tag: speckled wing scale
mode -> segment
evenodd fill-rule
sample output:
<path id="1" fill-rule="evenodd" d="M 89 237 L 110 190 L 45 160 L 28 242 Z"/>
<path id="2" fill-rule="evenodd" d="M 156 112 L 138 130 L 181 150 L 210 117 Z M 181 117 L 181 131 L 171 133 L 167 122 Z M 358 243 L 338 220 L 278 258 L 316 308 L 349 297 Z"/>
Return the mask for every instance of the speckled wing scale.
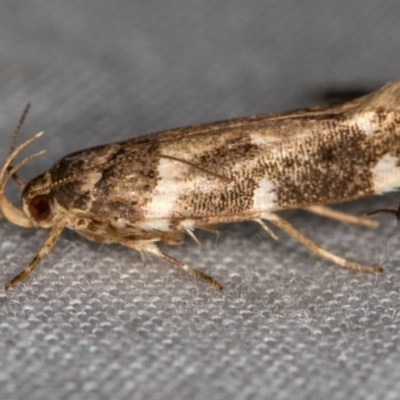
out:
<path id="1" fill-rule="evenodd" d="M 9 155 L 0 172 L 0 207 L 5 218 L 19 226 L 51 228 L 40 250 L 25 270 L 6 285 L 7 289 L 30 273 L 45 255 L 52 250 L 63 229 L 67 227 L 92 240 L 105 243 L 118 243 L 137 250 L 143 255 L 151 253 L 222 288 L 217 281 L 160 251 L 156 243 L 180 244 L 185 232 L 196 240 L 193 231 L 197 228 L 206 228 L 221 223 L 249 220 L 254 220 L 276 238 L 265 221 L 277 226 L 321 256 L 330 260 L 342 267 L 371 272 L 381 271 L 380 267 L 352 262 L 324 250 L 279 215 L 281 209 L 304 208 L 314 213 L 344 221 L 374 226 L 377 222 L 361 217 L 356 217 L 327 208 L 327 204 L 356 199 L 364 196 L 396 190 L 400 185 L 400 82 L 394 82 L 367 96 L 342 104 L 316 107 L 287 113 L 263 115 L 166 131 L 122 142 L 99 146 L 67 155 L 47 171 L 22 187 L 22 206 L 16 207 L 5 197 L 4 188 L 11 176 L 20 183 L 17 173 L 19 168 L 38 154 L 32 156 L 13 166 L 15 156 L 41 134 L 36 135 L 20 145 L 16 145 L 17 128 Z"/>

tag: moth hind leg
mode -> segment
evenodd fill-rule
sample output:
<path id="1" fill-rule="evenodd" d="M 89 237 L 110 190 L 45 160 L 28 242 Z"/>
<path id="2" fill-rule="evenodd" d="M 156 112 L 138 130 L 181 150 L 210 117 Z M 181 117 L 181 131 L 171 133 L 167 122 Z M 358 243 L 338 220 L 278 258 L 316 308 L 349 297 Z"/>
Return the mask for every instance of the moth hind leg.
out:
<path id="1" fill-rule="evenodd" d="M 313 252 L 320 256 L 333 262 L 343 268 L 353 269 L 358 271 L 374 273 L 383 271 L 382 267 L 374 265 L 366 265 L 350 261 L 334 254 L 324 249 L 317 244 L 293 226 L 287 221 L 275 213 L 269 213 L 260 217 L 271 222 L 288 234 L 290 236 L 298 241 L 307 247 Z"/>
<path id="2" fill-rule="evenodd" d="M 305 210 L 315 214 L 321 216 L 333 219 L 342 222 L 351 223 L 371 227 L 379 227 L 379 222 L 375 220 L 365 217 L 359 215 L 355 215 L 337 210 L 321 205 L 312 206 L 305 208 Z"/>

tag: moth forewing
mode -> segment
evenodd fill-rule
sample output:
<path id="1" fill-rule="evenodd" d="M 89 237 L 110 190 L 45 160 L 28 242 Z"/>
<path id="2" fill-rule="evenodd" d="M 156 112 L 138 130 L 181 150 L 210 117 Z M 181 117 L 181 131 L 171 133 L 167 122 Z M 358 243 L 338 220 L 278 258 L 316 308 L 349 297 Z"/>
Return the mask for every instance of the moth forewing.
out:
<path id="1" fill-rule="evenodd" d="M 6 289 L 30 273 L 47 253 L 52 250 L 64 227 L 72 229 L 88 239 L 105 243 L 118 243 L 137 250 L 143 256 L 150 253 L 222 288 L 216 280 L 160 251 L 156 243 L 179 244 L 185 232 L 198 242 L 193 231 L 224 223 L 248 220 L 256 221 L 275 239 L 275 234 L 263 221 L 269 221 L 319 255 L 342 267 L 370 272 L 382 271 L 381 267 L 351 262 L 320 247 L 278 214 L 280 210 L 299 208 L 341 221 L 373 226 L 374 222 L 328 208 L 327 204 L 349 200 L 397 189 L 400 185 L 400 82 L 394 82 L 371 94 L 350 102 L 283 113 L 262 115 L 166 131 L 125 141 L 99 146 L 74 153 L 63 158 L 47 171 L 23 187 L 21 208 L 16 207 L 5 197 L 4 188 L 10 176 L 17 180 L 16 173 L 19 168 L 38 154 L 28 157 L 13 168 L 12 163 L 16 155 L 40 134 L 16 147 L 16 137 L 26 113 L 22 117 L 14 136 L 9 156 L 0 172 L 0 208 L 7 219 L 20 226 L 52 228 L 43 245 L 26 269 L 6 285 Z"/>

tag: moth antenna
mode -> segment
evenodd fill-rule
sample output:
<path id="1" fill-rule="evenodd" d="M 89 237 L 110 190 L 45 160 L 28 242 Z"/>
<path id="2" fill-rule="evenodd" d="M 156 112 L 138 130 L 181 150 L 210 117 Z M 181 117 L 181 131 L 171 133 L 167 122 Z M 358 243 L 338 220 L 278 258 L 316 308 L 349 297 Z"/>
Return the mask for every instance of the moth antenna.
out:
<path id="1" fill-rule="evenodd" d="M 31 106 L 31 103 L 27 103 L 18 123 L 16 128 L 12 136 L 12 142 L 11 142 L 9 154 L 13 152 L 15 149 L 19 134 L 26 119 L 28 113 Z M 21 189 L 25 186 L 23 182 L 17 173 L 15 173 L 11 176 Z M 12 170 L 12 165 L 8 165 L 8 170 Z"/>
<path id="2" fill-rule="evenodd" d="M 24 165 L 33 159 L 45 153 L 46 151 L 47 150 L 42 150 L 29 156 L 24 159 L 11 168 L 11 170 L 1 179 L 0 184 L 0 191 L 4 189 L 5 185 L 10 178 L 11 178 L 14 173 Z"/>
<path id="3" fill-rule="evenodd" d="M 14 131 L 10 148 L 10 153 L 14 151 L 18 138 L 19 134 L 26 119 L 28 113 L 31 106 L 31 105 L 30 101 L 25 107 L 23 112 L 17 125 L 16 129 Z"/>
<path id="4" fill-rule="evenodd" d="M 5 172 L 11 165 L 12 161 L 18 153 L 20 153 L 22 150 L 24 148 L 38 138 L 43 135 L 44 131 L 37 133 L 14 149 L 8 156 L 3 166 L 0 171 L 0 180 L 2 180 L 4 176 Z M 11 169 L 13 168 L 12 166 Z"/>
<path id="5" fill-rule="evenodd" d="M 16 171 L 32 159 L 37 157 L 45 152 L 44 150 L 34 154 L 24 159 L 15 166 L 11 167 L 11 170 L 6 174 L 15 156 L 24 148 L 44 133 L 40 132 L 35 135 L 18 146 L 10 153 L 0 171 L 0 208 L 5 218 L 14 224 L 25 227 L 33 227 L 32 221 L 23 213 L 21 209 L 14 206 L 7 198 L 5 194 L 5 187 L 8 181 Z"/>
<path id="6" fill-rule="evenodd" d="M 103 169 L 114 164 L 119 160 L 113 159 L 103 163 L 79 172 L 74 174 L 69 175 L 61 179 L 43 187 L 35 189 L 32 193 L 37 194 L 43 193 L 50 189 L 57 187 L 74 180 L 82 176 L 98 170 Z M 180 162 L 188 165 L 196 169 L 201 171 L 206 174 L 213 176 L 226 182 L 232 181 L 227 177 L 224 176 L 205 169 L 195 164 L 188 161 L 171 156 L 165 155 L 158 155 L 162 158 L 165 158 Z"/>
<path id="7" fill-rule="evenodd" d="M 189 161 L 172 156 L 167 155 L 159 154 L 159 157 L 162 158 L 169 159 L 183 163 L 188 165 L 208 175 L 210 175 L 229 183 L 232 180 L 227 177 L 208 170 L 199 166 L 199 165 L 193 163 Z"/>
<path id="8" fill-rule="evenodd" d="M 80 177 L 81 176 L 94 172 L 100 169 L 103 169 L 116 163 L 118 161 L 115 159 L 107 161 L 106 162 L 87 169 L 74 174 L 68 175 L 67 176 L 56 181 L 52 183 L 33 190 L 32 191 L 31 193 L 36 195 L 45 192 L 50 189 L 57 187 L 74 180 Z"/>

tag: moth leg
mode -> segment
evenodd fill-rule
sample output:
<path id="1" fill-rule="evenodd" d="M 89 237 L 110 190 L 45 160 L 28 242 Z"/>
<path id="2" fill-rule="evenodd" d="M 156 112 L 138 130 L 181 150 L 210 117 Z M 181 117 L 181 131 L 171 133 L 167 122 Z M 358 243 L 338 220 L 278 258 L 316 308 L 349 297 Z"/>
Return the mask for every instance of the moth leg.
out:
<path id="1" fill-rule="evenodd" d="M 201 249 L 202 247 L 202 245 L 198 238 L 197 238 L 191 229 L 187 228 L 186 230 L 185 228 L 185 231 L 193 240 Z"/>
<path id="2" fill-rule="evenodd" d="M 381 272 L 384 270 L 380 266 L 370 265 L 366 265 L 353 262 L 349 261 L 330 252 L 322 248 L 309 238 L 276 213 L 269 213 L 262 216 L 262 218 L 269 220 L 292 237 L 307 247 L 312 251 L 318 255 L 331 261 L 344 268 L 354 269 L 359 271 L 368 272 Z"/>
<path id="3" fill-rule="evenodd" d="M 320 206 L 311 206 L 304 209 L 308 211 L 318 215 L 334 219 L 343 222 L 356 224 L 371 227 L 377 227 L 380 225 L 378 221 L 369 218 L 358 216 L 343 212 L 324 206 Z"/>
<path id="4" fill-rule="evenodd" d="M 400 225 L 400 203 L 397 208 L 398 209 L 380 209 L 371 211 L 367 213 L 368 216 L 375 215 L 373 214 L 383 213 L 390 214 L 395 216 L 397 220 L 397 225 Z"/>
<path id="5" fill-rule="evenodd" d="M 176 259 L 162 252 L 155 244 L 149 247 L 151 248 L 146 248 L 146 251 L 150 252 L 154 254 L 160 258 L 167 261 L 172 264 L 188 272 L 193 273 L 197 277 L 207 281 L 214 285 L 217 289 L 222 290 L 223 286 L 217 281 L 208 275 L 200 271 L 195 269 L 188 265 L 183 263 Z"/>
<path id="6" fill-rule="evenodd" d="M 195 228 L 198 229 L 213 233 L 219 235 L 220 233 L 220 232 L 216 227 L 215 225 L 199 225 Z"/>
<path id="7" fill-rule="evenodd" d="M 262 221 L 263 220 L 259 218 L 257 219 L 253 220 L 261 225 L 261 226 L 274 240 L 278 241 L 279 239 L 275 233 Z"/>
<path id="8" fill-rule="evenodd" d="M 27 267 L 24 270 L 5 285 L 5 290 L 7 290 L 15 284 L 23 279 L 32 272 L 42 259 L 45 255 L 52 251 L 60 235 L 66 224 L 66 222 L 64 219 L 60 219 L 53 225 L 44 242 L 38 252 Z"/>
<path id="9" fill-rule="evenodd" d="M 193 273 L 197 277 L 207 281 L 214 285 L 217 289 L 222 290 L 223 286 L 217 281 L 211 277 L 204 273 L 200 271 L 195 269 L 188 265 L 183 263 L 176 259 L 164 253 L 153 243 L 149 242 L 140 244 L 136 243 L 126 240 L 122 239 L 117 242 L 121 244 L 139 251 L 141 253 L 145 252 L 147 253 L 151 253 L 164 260 L 188 272 Z"/>
<path id="10" fill-rule="evenodd" d="M 146 259 L 145 252 L 142 250 L 140 249 L 138 250 L 140 254 L 141 260 L 144 266 L 146 266 Z"/>

